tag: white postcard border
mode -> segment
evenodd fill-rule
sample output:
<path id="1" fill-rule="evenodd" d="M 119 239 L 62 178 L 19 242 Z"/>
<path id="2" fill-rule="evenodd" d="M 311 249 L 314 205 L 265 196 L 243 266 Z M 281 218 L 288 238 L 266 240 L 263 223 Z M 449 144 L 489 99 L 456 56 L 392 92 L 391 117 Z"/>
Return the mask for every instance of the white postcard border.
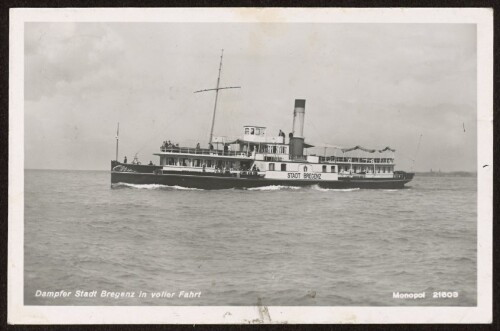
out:
<path id="1" fill-rule="evenodd" d="M 99 324 L 104 323 L 149 324 L 280 323 L 492 323 L 492 280 L 493 138 L 493 10 L 485 8 L 383 9 L 283 8 L 224 8 L 216 9 L 202 8 L 142 9 L 120 8 L 86 9 L 24 9 L 10 10 L 9 71 L 9 184 L 8 193 L 9 202 L 8 259 L 8 322 L 12 324 Z M 381 23 L 466 23 L 477 24 L 477 106 L 478 215 L 477 278 L 477 307 L 291 307 L 179 306 L 23 306 L 24 290 L 24 111 L 24 22 L 42 22 L 266 22 Z"/>

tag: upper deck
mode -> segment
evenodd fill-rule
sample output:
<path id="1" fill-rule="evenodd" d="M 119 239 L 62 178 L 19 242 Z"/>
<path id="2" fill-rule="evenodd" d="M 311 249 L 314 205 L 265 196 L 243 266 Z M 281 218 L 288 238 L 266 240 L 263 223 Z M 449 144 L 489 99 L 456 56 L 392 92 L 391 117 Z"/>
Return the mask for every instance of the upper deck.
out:
<path id="1" fill-rule="evenodd" d="M 244 159 L 250 159 L 254 156 L 250 152 L 236 151 L 227 150 L 211 149 L 203 148 L 181 147 L 177 147 L 173 146 L 171 147 L 162 147 L 160 153 L 154 153 L 154 155 L 160 156 L 168 155 L 189 156 L 216 158 Z"/>
<path id="2" fill-rule="evenodd" d="M 325 148 L 323 156 L 315 154 L 308 153 L 314 146 L 304 142 L 304 138 L 299 137 L 300 153 L 295 153 L 292 147 L 294 140 L 292 133 L 288 139 L 284 132 L 280 130 L 277 136 L 266 136 L 266 127 L 246 125 L 243 129 L 243 138 L 220 136 L 214 136 L 208 148 L 201 148 L 199 144 L 195 147 L 181 147 L 169 143 L 161 147 L 160 152 L 154 154 L 160 156 L 160 165 L 170 170 L 174 169 L 184 171 L 189 169 L 199 171 L 217 171 L 217 169 L 227 169 L 234 172 L 236 168 L 246 170 L 254 166 L 265 171 L 273 171 L 275 164 L 279 164 L 280 169 L 286 169 L 293 171 L 307 164 L 317 171 L 322 172 L 324 168 L 333 169 L 341 175 L 366 175 L 391 176 L 394 171 L 394 150 L 389 147 L 379 150 L 357 146 L 350 148 L 343 148 L 335 146 L 315 146 L 318 148 Z M 334 154 L 327 155 L 327 148 L 333 148 Z"/>

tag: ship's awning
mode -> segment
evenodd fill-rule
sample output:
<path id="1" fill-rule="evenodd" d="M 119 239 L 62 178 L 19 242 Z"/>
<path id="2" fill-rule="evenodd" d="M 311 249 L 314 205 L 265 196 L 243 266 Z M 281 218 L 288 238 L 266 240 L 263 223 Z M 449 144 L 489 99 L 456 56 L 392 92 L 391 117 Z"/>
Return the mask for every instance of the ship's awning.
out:
<path id="1" fill-rule="evenodd" d="M 337 149 L 341 150 L 343 147 L 335 145 L 320 143 L 314 143 L 314 146 L 312 147 L 325 148 L 330 148 Z"/>
<path id="2" fill-rule="evenodd" d="M 255 142 L 248 141 L 241 139 L 237 139 L 233 141 L 229 141 L 225 143 L 227 144 L 238 144 L 257 143 Z"/>
<path id="3" fill-rule="evenodd" d="M 316 147 L 331 148 L 337 149 L 342 151 L 344 153 L 358 150 L 369 153 L 373 153 L 377 152 L 382 153 L 389 151 L 391 152 L 395 152 L 396 150 L 388 146 L 384 148 L 379 150 L 375 149 L 370 149 L 357 145 L 357 146 L 346 148 L 348 147 L 343 147 L 334 145 L 324 144 L 315 144 Z"/>
<path id="4" fill-rule="evenodd" d="M 342 152 L 348 152 L 356 150 L 359 150 L 370 153 L 373 153 L 377 150 L 373 149 L 369 149 L 362 147 L 358 145 L 358 146 L 353 147 L 349 148 L 344 148 L 343 147 Z"/>
<path id="5" fill-rule="evenodd" d="M 378 151 L 381 153 L 387 151 L 395 152 L 396 150 L 391 148 L 388 146 L 383 149 Z"/>
<path id="6" fill-rule="evenodd" d="M 382 153 L 388 151 L 395 152 L 395 149 L 393 149 L 388 146 L 383 149 L 379 150 L 373 149 L 368 149 L 358 145 L 358 146 L 353 147 L 349 148 L 341 148 L 342 152 L 348 152 L 352 151 L 359 150 L 370 153 L 374 153 L 377 152 Z"/>

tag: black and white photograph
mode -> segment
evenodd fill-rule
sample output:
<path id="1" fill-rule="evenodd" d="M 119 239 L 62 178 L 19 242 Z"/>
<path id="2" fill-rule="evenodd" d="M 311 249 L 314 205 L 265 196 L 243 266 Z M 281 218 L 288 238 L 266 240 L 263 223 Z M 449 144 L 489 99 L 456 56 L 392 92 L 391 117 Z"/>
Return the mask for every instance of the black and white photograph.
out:
<path id="1" fill-rule="evenodd" d="M 490 323 L 492 316 L 492 277 L 493 15 L 490 9 L 320 9 L 277 8 L 89 9 L 11 9 L 10 52 L 9 263 L 9 322 L 14 324 L 159 323 L 185 324 L 358 323 Z"/>

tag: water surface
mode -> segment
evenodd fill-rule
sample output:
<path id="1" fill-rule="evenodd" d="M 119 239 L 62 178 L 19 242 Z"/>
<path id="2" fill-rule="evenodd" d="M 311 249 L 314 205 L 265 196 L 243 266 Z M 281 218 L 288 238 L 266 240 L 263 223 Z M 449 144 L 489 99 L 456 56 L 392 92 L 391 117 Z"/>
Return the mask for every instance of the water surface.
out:
<path id="1" fill-rule="evenodd" d="M 259 189 L 210 191 L 151 185 L 141 186 L 120 185 L 111 189 L 109 172 L 25 170 L 25 305 L 223 305 L 338 306 L 448 305 L 476 306 L 476 177 L 416 177 L 405 190 L 330 190 L 317 188 L 268 187 Z M 424 292 L 426 299 L 393 299 L 393 292 Z M 42 292 L 66 290 L 73 293 L 65 298 L 36 297 L 36 291 Z M 432 299 L 433 291 L 458 292 L 458 297 L 449 299 Z M 102 291 L 135 293 L 134 297 L 101 297 Z M 97 298 L 76 298 L 75 293 L 79 291 L 97 291 Z M 179 298 L 180 291 L 199 293 L 199 297 Z M 170 293 L 172 297 L 152 298 L 151 293 Z M 147 297 L 138 297 L 141 290 Z"/>

